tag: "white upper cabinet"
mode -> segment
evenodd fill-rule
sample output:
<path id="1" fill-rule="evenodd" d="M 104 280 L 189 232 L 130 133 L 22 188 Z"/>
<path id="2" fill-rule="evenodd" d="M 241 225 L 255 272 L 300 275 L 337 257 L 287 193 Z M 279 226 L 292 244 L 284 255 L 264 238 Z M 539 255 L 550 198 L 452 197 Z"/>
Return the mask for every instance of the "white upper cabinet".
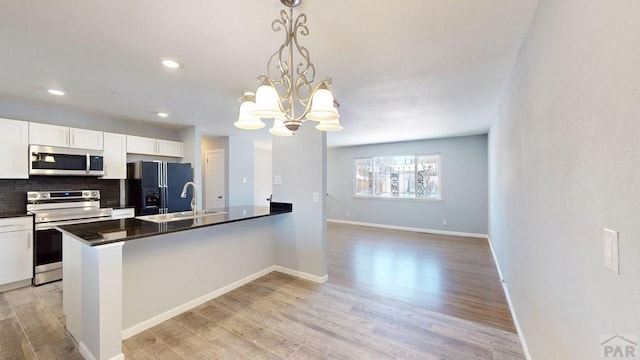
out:
<path id="1" fill-rule="evenodd" d="M 29 159 L 28 149 L 29 141 L 29 123 L 27 122 L 0 118 L 0 150 L 3 155 L 0 158 L 0 178 L 5 179 L 25 179 L 29 177 L 29 171 L 28 167 Z"/>
<path id="2" fill-rule="evenodd" d="M 103 150 L 103 132 L 91 130 L 72 128 L 47 124 L 29 123 L 29 143 L 39 145 L 76 148 L 83 149 Z"/>
<path id="3" fill-rule="evenodd" d="M 127 139 L 126 135 L 110 133 L 104 132 L 104 149 L 103 153 L 104 159 L 104 168 L 105 174 L 101 179 L 126 179 L 126 164 L 127 160 L 126 156 L 127 152 Z"/>
<path id="4" fill-rule="evenodd" d="M 91 130 L 73 128 L 69 128 L 70 140 L 69 147 L 76 148 L 85 149 L 102 150 L 104 149 L 103 138 L 103 132 Z"/>
<path id="5" fill-rule="evenodd" d="M 69 146 L 69 128 L 60 126 L 36 123 L 29 123 L 29 144 L 50 146 L 67 147 Z"/>
<path id="6" fill-rule="evenodd" d="M 127 136 L 127 153 L 163 156 L 172 157 L 183 157 L 183 143 L 179 142 L 159 139 L 135 136 Z"/>
<path id="7" fill-rule="evenodd" d="M 165 140 L 157 139 L 157 154 L 163 156 L 179 157 L 183 157 L 183 143 L 174 141 Z"/>
<path id="8" fill-rule="evenodd" d="M 128 153 L 145 154 L 156 154 L 157 145 L 156 144 L 156 139 L 136 136 L 127 135 L 126 143 L 127 151 Z"/>

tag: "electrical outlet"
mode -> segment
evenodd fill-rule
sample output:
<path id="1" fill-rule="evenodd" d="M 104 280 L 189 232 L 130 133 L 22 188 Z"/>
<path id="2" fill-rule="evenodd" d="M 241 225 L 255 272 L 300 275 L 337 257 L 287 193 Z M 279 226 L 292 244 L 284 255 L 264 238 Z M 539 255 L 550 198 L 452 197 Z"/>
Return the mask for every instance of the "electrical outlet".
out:
<path id="1" fill-rule="evenodd" d="M 247 181 L 246 177 L 243 177 L 242 180 L 243 183 L 246 183 Z"/>
<path id="2" fill-rule="evenodd" d="M 319 202 L 319 193 L 315 192 L 313 194 L 313 202 L 317 202 L 315 203 Z"/>
<path id="3" fill-rule="evenodd" d="M 617 274 L 619 274 L 619 236 L 618 232 L 610 229 L 604 228 L 604 265 L 611 270 Z"/>
<path id="4" fill-rule="evenodd" d="M 278 185 L 282 184 L 282 179 L 280 175 L 275 175 L 273 179 L 273 183 L 274 185 Z"/>
<path id="5" fill-rule="evenodd" d="M 448 224 L 448 220 L 447 219 L 443 219 L 442 221 L 442 225 L 445 226 L 449 225 Z"/>
<path id="6" fill-rule="evenodd" d="M 350 217 L 350 212 L 347 212 L 346 215 L 348 217 Z"/>

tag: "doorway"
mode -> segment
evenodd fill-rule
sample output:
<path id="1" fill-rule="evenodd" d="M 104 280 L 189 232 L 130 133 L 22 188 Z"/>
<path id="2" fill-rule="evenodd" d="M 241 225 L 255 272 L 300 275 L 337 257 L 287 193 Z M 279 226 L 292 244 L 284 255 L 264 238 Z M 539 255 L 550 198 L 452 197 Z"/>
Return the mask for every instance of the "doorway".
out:
<path id="1" fill-rule="evenodd" d="M 206 194 L 205 199 L 206 209 L 213 209 L 226 207 L 225 188 L 225 164 L 224 149 L 206 150 L 206 171 L 205 175 L 206 183 L 205 188 Z"/>

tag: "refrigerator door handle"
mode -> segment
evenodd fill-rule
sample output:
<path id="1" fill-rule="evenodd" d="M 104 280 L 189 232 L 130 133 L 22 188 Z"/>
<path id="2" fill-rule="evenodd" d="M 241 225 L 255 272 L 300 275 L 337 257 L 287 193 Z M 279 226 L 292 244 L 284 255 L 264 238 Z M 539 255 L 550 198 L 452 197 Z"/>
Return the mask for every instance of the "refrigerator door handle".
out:
<path id="1" fill-rule="evenodd" d="M 163 203 L 164 208 L 164 212 L 167 213 L 169 212 L 168 205 L 168 185 L 167 178 L 168 166 L 166 162 L 163 162 L 163 193 L 164 205 Z"/>
<path id="2" fill-rule="evenodd" d="M 162 164 L 161 162 L 157 162 L 157 171 L 158 189 L 160 197 L 159 211 L 160 215 L 164 213 L 164 200 L 163 187 L 162 168 Z"/>

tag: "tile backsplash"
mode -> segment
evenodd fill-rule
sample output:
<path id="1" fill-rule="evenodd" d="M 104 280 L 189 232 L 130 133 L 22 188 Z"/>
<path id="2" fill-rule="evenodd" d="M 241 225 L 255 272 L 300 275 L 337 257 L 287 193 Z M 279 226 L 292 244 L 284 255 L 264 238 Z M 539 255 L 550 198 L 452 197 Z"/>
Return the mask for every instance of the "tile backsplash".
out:
<path id="1" fill-rule="evenodd" d="M 101 207 L 118 207 L 120 204 L 120 180 L 102 180 L 95 177 L 51 176 L 32 176 L 28 179 L 0 179 L 0 215 L 24 212 L 26 208 L 26 191 L 33 191 L 72 190 L 80 190 L 84 189 L 95 190 L 100 190 L 101 194 Z"/>

